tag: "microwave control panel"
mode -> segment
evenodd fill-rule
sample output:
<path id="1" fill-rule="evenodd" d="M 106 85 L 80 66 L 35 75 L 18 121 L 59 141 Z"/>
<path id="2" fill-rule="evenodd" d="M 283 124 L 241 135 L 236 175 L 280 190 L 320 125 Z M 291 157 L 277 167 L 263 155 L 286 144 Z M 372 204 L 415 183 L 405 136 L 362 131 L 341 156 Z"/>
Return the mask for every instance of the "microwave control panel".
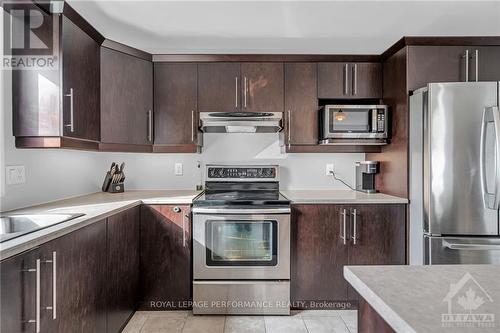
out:
<path id="1" fill-rule="evenodd" d="M 379 112 L 381 111 L 377 112 L 377 131 L 380 132 L 384 132 L 385 130 L 385 112 Z"/>

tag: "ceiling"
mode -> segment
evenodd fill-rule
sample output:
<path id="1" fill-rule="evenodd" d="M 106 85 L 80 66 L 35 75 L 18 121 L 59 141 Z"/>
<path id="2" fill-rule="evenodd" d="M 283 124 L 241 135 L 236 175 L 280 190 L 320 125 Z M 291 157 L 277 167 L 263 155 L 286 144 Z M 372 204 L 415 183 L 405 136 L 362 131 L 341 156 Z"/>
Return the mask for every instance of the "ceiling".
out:
<path id="1" fill-rule="evenodd" d="M 459 36 L 500 35 L 500 1 L 481 2 L 477 1 L 396 1 L 240 1 L 127 1 L 67 0 L 76 10 L 107 38 L 156 54 L 209 53 L 258 53 L 355 54 L 379 54 L 403 36 L 429 36 L 450 35 Z"/>

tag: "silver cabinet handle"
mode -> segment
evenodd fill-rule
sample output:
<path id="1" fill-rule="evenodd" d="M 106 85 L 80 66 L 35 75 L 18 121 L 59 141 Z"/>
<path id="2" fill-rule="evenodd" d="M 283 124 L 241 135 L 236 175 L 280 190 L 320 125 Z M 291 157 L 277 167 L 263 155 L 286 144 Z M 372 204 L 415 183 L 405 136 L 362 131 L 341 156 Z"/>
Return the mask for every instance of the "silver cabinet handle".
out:
<path id="1" fill-rule="evenodd" d="M 150 142 L 152 142 L 153 138 L 152 130 L 153 126 L 153 121 L 152 110 L 148 110 L 147 112 L 148 122 L 148 133 L 147 140 Z"/>
<path id="2" fill-rule="evenodd" d="M 70 88 L 70 92 L 71 93 L 63 95 L 66 97 L 70 97 L 70 123 L 65 125 L 65 127 L 69 127 L 70 128 L 70 132 L 73 133 L 74 131 L 74 92 L 73 88 Z"/>
<path id="3" fill-rule="evenodd" d="M 235 80 L 235 108 L 238 108 L 238 78 L 236 75 Z"/>
<path id="4" fill-rule="evenodd" d="M 291 145 L 291 133 L 292 129 L 291 124 L 291 110 L 288 110 L 288 146 L 290 149 Z"/>
<path id="5" fill-rule="evenodd" d="M 186 214 L 183 217 L 182 227 L 183 237 L 183 247 L 187 246 L 186 245 L 186 219 L 190 217 Z"/>
<path id="6" fill-rule="evenodd" d="M 342 236 L 339 237 L 342 239 L 344 245 L 346 245 L 346 232 L 347 214 L 346 209 L 343 209 L 342 214 L 341 212 L 342 217 L 343 215 L 341 228 Z"/>
<path id="7" fill-rule="evenodd" d="M 181 208 L 177 206 L 176 206 L 173 208 L 173 212 L 177 213 L 181 212 Z"/>
<path id="8" fill-rule="evenodd" d="M 36 263 L 36 320 L 36 333 L 40 333 L 40 321 L 41 307 L 40 309 L 41 303 L 41 289 L 40 291 L 41 283 L 41 274 L 40 270 L 41 260 L 37 258 Z"/>
<path id="9" fill-rule="evenodd" d="M 248 87 L 247 82 L 248 81 L 246 75 L 244 78 L 244 106 L 246 109 L 247 105 L 247 91 Z"/>
<path id="10" fill-rule="evenodd" d="M 52 310 L 52 316 L 53 320 L 57 319 L 57 281 L 57 255 L 56 251 L 52 251 L 52 259 L 50 260 L 45 260 L 44 263 L 51 263 L 52 265 L 52 306 L 48 306 L 44 308 L 47 310 Z"/>
<path id="11" fill-rule="evenodd" d="M 353 66 L 353 70 L 352 87 L 352 94 L 355 95 L 357 94 L 357 64 L 354 64 Z"/>
<path id="12" fill-rule="evenodd" d="M 353 245 L 356 245 L 357 239 L 357 209 L 353 209 L 352 213 L 353 221 L 353 234 L 352 238 L 353 242 Z"/>
<path id="13" fill-rule="evenodd" d="M 194 130 L 195 124 L 195 111 L 193 110 L 191 110 L 191 141 L 194 142 L 195 140 L 194 135 L 195 137 L 194 131 L 195 133 L 195 128 Z"/>
<path id="14" fill-rule="evenodd" d="M 466 50 L 464 55 L 465 61 L 465 82 L 468 82 L 469 80 L 469 50 Z"/>
<path id="15" fill-rule="evenodd" d="M 344 95 L 348 95 L 349 94 L 348 89 L 348 64 L 344 64 Z"/>
<path id="16" fill-rule="evenodd" d="M 478 82 L 479 77 L 478 79 L 479 61 L 479 50 L 476 49 L 474 52 L 475 64 L 475 81 Z"/>

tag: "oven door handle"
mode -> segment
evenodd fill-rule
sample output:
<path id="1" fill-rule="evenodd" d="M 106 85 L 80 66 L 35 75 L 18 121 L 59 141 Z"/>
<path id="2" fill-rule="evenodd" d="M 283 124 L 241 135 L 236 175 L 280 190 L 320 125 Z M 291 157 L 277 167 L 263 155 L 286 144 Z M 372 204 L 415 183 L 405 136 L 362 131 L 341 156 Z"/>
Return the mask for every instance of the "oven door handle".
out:
<path id="1" fill-rule="evenodd" d="M 195 214 L 251 214 L 255 215 L 268 214 L 290 214 L 291 210 L 290 207 L 271 208 L 251 209 L 242 209 L 220 208 L 198 207 L 193 207 L 192 212 Z"/>

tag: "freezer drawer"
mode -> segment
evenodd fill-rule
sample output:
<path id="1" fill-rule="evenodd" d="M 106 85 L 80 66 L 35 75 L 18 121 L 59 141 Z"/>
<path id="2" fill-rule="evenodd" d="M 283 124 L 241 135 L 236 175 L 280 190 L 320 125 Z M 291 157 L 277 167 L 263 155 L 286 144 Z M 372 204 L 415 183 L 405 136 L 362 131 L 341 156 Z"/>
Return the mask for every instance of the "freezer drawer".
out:
<path id="1" fill-rule="evenodd" d="M 475 237 L 438 237 L 424 236 L 424 264 L 428 265 L 437 264 L 500 264 L 500 237 L 491 238 Z"/>

